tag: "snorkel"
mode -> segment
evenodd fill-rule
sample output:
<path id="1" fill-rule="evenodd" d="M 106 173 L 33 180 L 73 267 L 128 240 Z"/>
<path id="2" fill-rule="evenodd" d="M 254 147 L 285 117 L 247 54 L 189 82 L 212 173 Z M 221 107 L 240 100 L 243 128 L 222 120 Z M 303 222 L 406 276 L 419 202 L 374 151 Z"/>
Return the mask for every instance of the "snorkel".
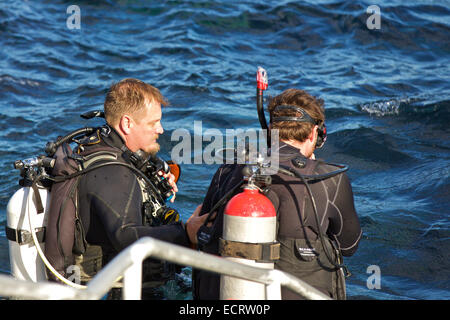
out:
<path id="1" fill-rule="evenodd" d="M 257 74 L 256 78 L 257 82 L 257 92 L 256 94 L 258 118 L 262 129 L 267 131 L 267 145 L 269 149 L 271 145 L 271 138 L 270 131 L 268 127 L 264 112 L 263 105 L 263 91 L 268 88 L 268 77 L 267 73 L 265 69 L 259 66 L 257 70 Z"/>

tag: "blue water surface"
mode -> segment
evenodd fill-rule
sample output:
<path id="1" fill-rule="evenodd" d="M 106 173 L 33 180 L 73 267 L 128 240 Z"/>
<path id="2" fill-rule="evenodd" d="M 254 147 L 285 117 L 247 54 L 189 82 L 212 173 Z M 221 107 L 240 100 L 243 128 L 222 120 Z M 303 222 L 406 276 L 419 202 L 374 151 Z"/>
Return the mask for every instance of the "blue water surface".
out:
<path id="1" fill-rule="evenodd" d="M 184 128 L 193 133 L 194 121 L 202 121 L 203 130 L 214 128 L 221 130 L 259 128 L 255 103 L 255 77 L 257 65 L 263 66 L 269 74 L 269 87 L 265 98 L 276 95 L 288 88 L 300 88 L 324 99 L 329 136 L 326 145 L 316 155 L 327 160 L 348 164 L 355 197 L 355 203 L 364 233 L 358 252 L 345 260 L 353 275 L 346 281 L 349 299 L 450 299 L 449 169 L 450 165 L 450 1 L 271 1 L 124 1 L 76 1 L 80 14 L 79 29 L 75 28 L 73 12 L 68 10 L 73 1 L 9 1 L 0 1 L 0 198 L 0 272 L 9 273 L 9 259 L 5 235 L 6 207 L 9 198 L 18 188 L 19 172 L 12 168 L 13 161 L 42 154 L 46 142 L 75 128 L 102 124 L 97 120 L 82 120 L 79 114 L 102 107 L 106 91 L 112 83 L 128 77 L 138 78 L 159 88 L 172 104 L 163 111 L 164 136 L 160 138 L 162 156 L 167 159 L 176 142 L 170 139 L 175 129 Z M 185 164 L 175 205 L 185 221 L 202 200 L 217 165 Z M 165 299 L 190 299 L 190 268 L 185 268 L 177 280 L 164 287 Z M 381 288 L 368 289 L 368 267 L 377 265 L 381 272 Z M 380 29 L 368 29 L 367 21 L 373 13 L 366 10 L 376 4 L 380 10 Z"/>

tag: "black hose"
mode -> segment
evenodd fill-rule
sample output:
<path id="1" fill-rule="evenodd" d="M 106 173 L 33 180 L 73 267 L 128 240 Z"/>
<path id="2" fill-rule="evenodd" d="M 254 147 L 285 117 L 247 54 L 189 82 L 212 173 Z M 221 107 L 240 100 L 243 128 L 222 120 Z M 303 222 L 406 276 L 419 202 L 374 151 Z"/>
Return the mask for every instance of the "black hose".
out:
<path id="1" fill-rule="evenodd" d="M 329 253 L 326 246 L 324 242 L 324 236 L 321 230 L 320 225 L 319 218 L 316 205 L 315 200 L 312 194 L 312 192 L 308 183 L 303 177 L 301 174 L 295 175 L 300 178 L 305 185 L 309 195 L 312 205 L 314 213 L 316 223 L 318 231 L 319 238 L 326 256 L 328 260 L 335 268 L 340 269 L 342 268 L 347 276 L 349 273 L 347 268 L 344 264 L 340 263 L 336 263 Z"/>
<path id="2" fill-rule="evenodd" d="M 48 142 L 46 146 L 45 151 L 49 157 L 53 157 L 58 147 L 64 143 L 71 140 L 77 136 L 83 134 L 90 134 L 94 132 L 97 128 L 89 127 L 84 128 L 78 129 L 72 132 L 61 138 L 57 139 L 57 141 L 53 142 Z"/>
<path id="3" fill-rule="evenodd" d="M 301 175 L 306 181 L 317 181 L 324 180 L 345 172 L 349 169 L 348 165 L 330 163 L 326 163 L 324 164 L 335 166 L 339 168 L 341 168 L 334 171 L 328 173 L 313 175 Z M 280 166 L 278 170 L 279 172 L 287 175 L 294 176 L 300 175 L 296 170 L 292 169 L 292 168 Z"/>

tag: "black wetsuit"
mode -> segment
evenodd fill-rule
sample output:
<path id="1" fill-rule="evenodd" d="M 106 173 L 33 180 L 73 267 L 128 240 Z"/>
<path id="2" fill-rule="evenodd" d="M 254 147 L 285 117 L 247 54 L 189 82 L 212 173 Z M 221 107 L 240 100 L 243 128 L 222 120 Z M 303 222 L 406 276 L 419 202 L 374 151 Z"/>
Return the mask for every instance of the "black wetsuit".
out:
<path id="1" fill-rule="evenodd" d="M 154 227 L 143 225 L 143 195 L 135 173 L 128 168 L 120 165 L 110 165 L 93 170 L 82 176 L 79 185 L 79 213 L 85 232 L 85 238 L 89 245 L 101 247 L 103 258 L 102 266 L 104 265 L 122 250 L 140 238 L 147 236 L 185 246 L 189 246 L 189 240 L 184 227 L 180 222 L 171 224 Z M 122 139 L 112 128 L 110 134 L 102 139 L 100 143 L 90 146 L 85 146 L 86 150 L 94 148 L 114 147 L 119 155 L 118 161 L 130 164 L 122 155 L 124 143 Z"/>
<path id="2" fill-rule="evenodd" d="M 337 270 L 332 264 L 327 261 L 318 237 L 317 226 L 310 199 L 305 186 L 300 179 L 281 174 L 272 176 L 272 184 L 269 191 L 266 195 L 272 202 L 277 212 L 277 239 L 281 245 L 281 256 L 275 265 L 275 268 L 291 273 L 334 298 L 344 298 L 336 293 L 338 285 Z M 352 189 L 347 175 L 343 173 L 331 178 L 309 183 L 315 199 L 322 232 L 334 241 L 335 246 L 340 248 L 342 255 L 350 257 L 356 250 L 362 233 L 354 205 Z M 242 165 L 223 165 L 218 170 L 213 178 L 203 203 L 201 214 L 207 213 L 230 189 L 242 180 Z M 319 161 L 309 160 L 303 157 L 296 148 L 280 142 L 280 165 L 288 166 L 297 170 L 302 174 L 314 175 L 334 171 L 338 168 Z M 219 299 L 220 275 L 199 270 L 194 270 L 194 299 Z M 224 205 L 218 211 L 218 215 L 210 231 L 211 241 L 205 244 L 200 244 L 202 251 L 218 255 L 218 239 L 222 234 L 223 215 Z M 300 299 L 301 297 L 282 287 L 282 299 Z M 332 258 L 337 262 L 337 255 L 331 246 L 331 241 L 326 241 L 327 250 Z M 304 168 L 296 167 L 292 161 L 295 157 L 305 164 Z M 235 193 L 242 192 L 238 189 Z M 315 258 L 320 254 L 320 259 Z"/>

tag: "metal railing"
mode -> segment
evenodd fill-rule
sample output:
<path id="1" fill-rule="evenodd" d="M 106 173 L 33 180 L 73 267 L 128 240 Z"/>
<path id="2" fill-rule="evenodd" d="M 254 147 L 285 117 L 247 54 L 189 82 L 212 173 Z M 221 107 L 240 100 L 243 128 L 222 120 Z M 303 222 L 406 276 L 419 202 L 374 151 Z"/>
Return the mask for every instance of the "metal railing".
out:
<path id="1" fill-rule="evenodd" d="M 85 289 L 77 289 L 62 284 L 47 282 L 34 282 L 18 280 L 6 275 L 0 275 L 0 296 L 42 300 L 47 299 L 79 299 L 83 300 L 100 299 L 109 291 L 117 278 L 123 275 L 123 300 L 136 300 L 141 298 L 142 268 L 142 261 L 150 256 L 163 260 L 229 276 L 264 284 L 266 289 L 266 296 L 268 300 L 281 299 L 281 285 L 286 287 L 308 299 L 315 300 L 326 300 L 330 298 L 303 281 L 285 272 L 274 269 L 264 269 L 243 264 L 216 256 L 151 238 L 146 237 L 139 240 L 124 250 L 109 263 L 90 281 Z"/>

